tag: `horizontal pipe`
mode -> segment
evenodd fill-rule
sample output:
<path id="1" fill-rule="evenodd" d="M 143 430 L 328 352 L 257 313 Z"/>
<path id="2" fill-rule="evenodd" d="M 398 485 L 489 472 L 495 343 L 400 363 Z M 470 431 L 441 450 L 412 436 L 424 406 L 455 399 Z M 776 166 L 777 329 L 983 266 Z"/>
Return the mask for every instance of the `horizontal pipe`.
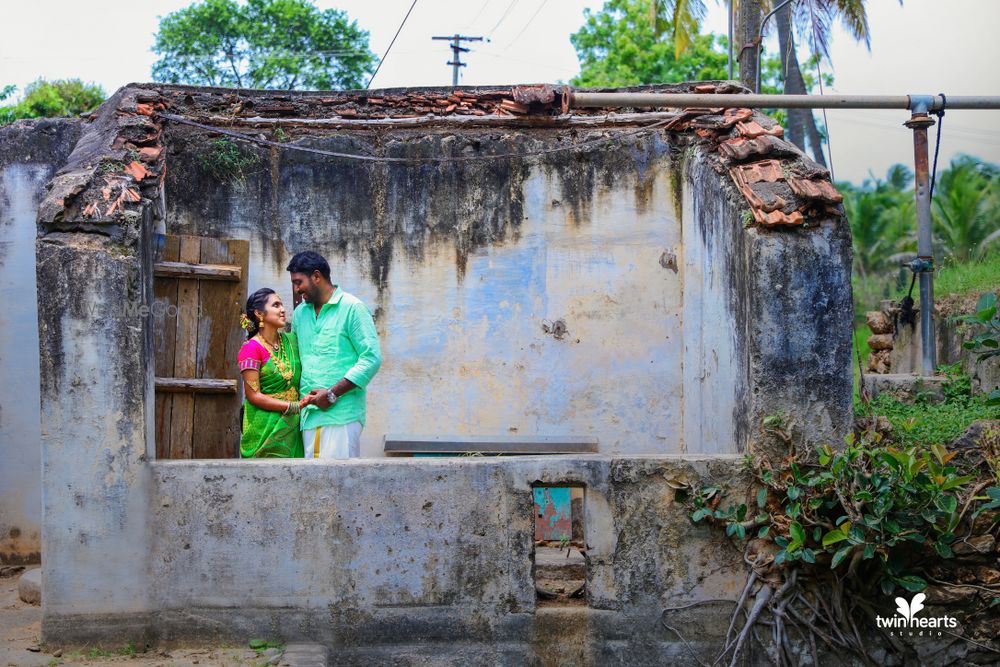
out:
<path id="1" fill-rule="evenodd" d="M 741 108 L 882 109 L 911 109 L 911 96 L 905 95 L 890 96 L 884 95 L 776 95 L 754 94 L 690 94 L 623 92 L 570 92 L 570 108 L 639 107 L 666 107 L 673 108 L 696 107 Z M 946 103 L 947 109 L 1000 109 L 1000 96 L 949 96 Z M 932 112 L 942 109 L 946 104 L 940 95 L 928 96 L 913 96 L 932 100 L 927 110 Z"/>

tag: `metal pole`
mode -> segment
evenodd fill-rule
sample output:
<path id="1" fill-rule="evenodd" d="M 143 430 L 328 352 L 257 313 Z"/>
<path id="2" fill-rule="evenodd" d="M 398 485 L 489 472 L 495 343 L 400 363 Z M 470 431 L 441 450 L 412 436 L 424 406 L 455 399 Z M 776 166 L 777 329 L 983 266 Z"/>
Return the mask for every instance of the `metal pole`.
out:
<path id="1" fill-rule="evenodd" d="M 928 97 L 915 97 L 911 119 L 903 124 L 913 131 L 914 156 L 915 198 L 917 213 L 918 254 L 916 260 L 910 264 L 911 271 L 919 274 L 919 284 L 922 352 L 922 373 L 927 376 L 933 375 L 936 364 L 936 345 L 933 318 L 934 299 L 933 294 L 933 259 L 931 201 L 929 186 L 929 155 L 927 129 L 935 124 L 926 111 L 932 100 Z"/>
<path id="2" fill-rule="evenodd" d="M 729 0 L 728 5 L 728 79 L 733 81 L 734 73 L 734 51 L 733 47 L 734 29 L 734 18 L 733 14 L 734 8 L 734 0 Z"/>
<path id="3" fill-rule="evenodd" d="M 741 94 L 640 93 L 636 92 L 571 92 L 569 94 L 569 108 L 627 107 L 632 108 L 652 107 L 679 108 L 695 107 L 708 108 L 741 108 L 884 109 L 912 109 L 911 99 L 930 98 L 926 111 L 931 112 L 943 109 L 944 101 L 940 95 L 928 96 L 886 95 L 786 95 Z M 1000 96 L 947 96 L 947 109 L 1000 109 Z"/>
<path id="4" fill-rule="evenodd" d="M 756 83 L 755 92 L 760 92 L 761 88 L 761 64 L 762 42 L 765 28 L 768 21 L 771 17 L 787 5 L 794 0 L 786 0 L 765 15 L 761 23 L 756 49 L 757 70 L 756 75 Z"/>

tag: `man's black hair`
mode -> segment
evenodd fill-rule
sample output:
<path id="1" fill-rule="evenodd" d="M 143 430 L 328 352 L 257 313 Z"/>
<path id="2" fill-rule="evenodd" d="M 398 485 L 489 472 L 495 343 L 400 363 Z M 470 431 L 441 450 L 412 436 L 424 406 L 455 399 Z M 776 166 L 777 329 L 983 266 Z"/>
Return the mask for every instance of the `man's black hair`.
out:
<path id="1" fill-rule="evenodd" d="M 313 251 L 305 251 L 294 254 L 285 270 L 294 273 L 300 273 L 310 277 L 315 271 L 319 271 L 325 280 L 330 281 L 330 266 L 323 256 Z"/>

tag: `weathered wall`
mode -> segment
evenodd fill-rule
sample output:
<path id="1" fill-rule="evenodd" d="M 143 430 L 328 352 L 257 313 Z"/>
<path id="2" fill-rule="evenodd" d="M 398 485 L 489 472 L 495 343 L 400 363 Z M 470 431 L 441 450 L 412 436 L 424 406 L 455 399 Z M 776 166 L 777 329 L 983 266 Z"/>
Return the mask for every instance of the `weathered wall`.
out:
<path id="1" fill-rule="evenodd" d="M 339 664 L 370 664 L 373 659 L 433 658 L 437 665 L 468 658 L 468 664 L 532 664 L 559 644 L 545 636 L 545 624 L 561 624 L 560 614 L 569 614 L 589 664 L 604 664 L 615 655 L 629 655 L 629 664 L 660 664 L 685 655 L 686 648 L 658 624 L 663 608 L 696 600 L 738 597 L 743 581 L 742 556 L 718 530 L 691 524 L 674 488 L 681 484 L 716 483 L 742 492 L 737 457 L 661 458 L 614 458 L 593 456 L 502 459 L 389 459 L 376 462 L 157 462 L 151 468 L 148 559 L 114 567 L 118 587 L 146 585 L 150 613 L 124 615 L 118 600 L 96 598 L 90 591 L 58 588 L 59 604 L 47 605 L 44 639 L 52 642 L 143 639 L 276 637 L 324 642 L 333 647 Z M 588 607 L 557 611 L 536 607 L 532 568 L 534 520 L 531 487 L 535 482 L 584 484 L 584 534 L 588 547 Z M 725 633 L 725 609 L 709 607 L 682 620 L 683 632 L 707 655 Z M 72 539 L 81 530 L 71 521 L 56 523 Z M 75 609 L 69 597 L 88 605 Z"/>
<path id="2" fill-rule="evenodd" d="M 469 432 L 516 426 L 521 434 L 583 429 L 600 436 L 604 456 L 442 460 L 153 462 L 152 329 L 124 306 L 152 298 L 151 231 L 159 192 L 156 180 L 117 175 L 119 198 L 135 187 L 140 197 L 112 215 L 102 192 L 101 160 L 124 159 L 128 140 L 155 144 L 161 131 L 138 106 L 151 92 L 128 87 L 108 102 L 63 167 L 39 209 L 38 292 L 45 551 L 43 636 L 51 642 L 121 640 L 204 634 L 320 639 L 341 648 L 344 663 L 422 652 L 443 663 L 525 664 L 560 647 L 580 654 L 579 664 L 659 664 L 687 659 L 684 646 L 659 623 L 662 607 L 697 599 L 737 596 L 742 560 L 716 532 L 692 525 L 674 493 L 679 481 L 728 484 L 742 490 L 738 457 L 763 415 L 781 410 L 799 424 L 803 441 L 836 441 L 849 426 L 849 232 L 841 220 L 781 231 L 742 227 L 740 200 L 716 154 L 695 143 L 678 156 L 659 136 L 537 166 L 481 163 L 473 170 L 361 168 L 273 154 L 241 189 L 209 182 L 182 133 L 167 137 L 169 173 L 187 177 L 168 185 L 168 231 L 248 237 L 255 246 L 253 284 L 286 285 L 283 268 L 290 252 L 310 246 L 328 253 L 345 284 L 377 309 L 387 365 L 373 390 L 369 438 L 391 428 L 422 426 Z M 584 484 L 589 609 L 535 609 L 531 582 L 532 482 Z M 359 133 L 303 141 L 381 151 L 478 150 L 453 137 Z M 718 649 L 725 612 L 712 609 L 671 624 L 701 639 L 703 657 Z M 488 149 L 541 147 L 562 140 L 553 130 L 481 131 Z M 569 333 L 562 341 L 540 334 L 540 319 L 566 318 Z M 420 409 L 444 414 L 434 423 Z"/>
<path id="3" fill-rule="evenodd" d="M 597 149 L 556 153 L 531 161 L 505 160 L 416 165 L 371 165 L 290 151 L 244 148 L 261 160 L 235 183 L 220 183 L 202 165 L 214 142 L 200 131 L 171 125 L 168 133 L 167 232 L 249 239 L 251 246 L 250 290 L 269 285 L 292 301 L 285 265 L 293 252 L 314 248 L 330 260 L 335 281 L 367 302 L 376 315 L 386 360 L 369 393 L 369 421 L 363 437 L 362 455 L 378 456 L 384 433 L 443 434 L 597 435 L 604 453 L 738 452 L 744 445 L 752 412 L 745 407 L 760 391 L 750 389 L 749 363 L 755 362 L 762 382 L 790 373 L 780 389 L 768 386 L 772 409 L 790 397 L 800 403 L 799 381 L 809 375 L 804 429 L 816 440 L 837 439 L 849 415 L 848 337 L 836 335 L 850 314 L 848 231 L 840 220 L 828 220 L 821 229 L 756 233 L 742 229 L 743 199 L 696 149 L 668 145 L 664 134 L 628 138 Z M 530 152 L 555 147 L 567 137 L 559 131 L 502 129 L 490 131 L 358 132 L 298 139 L 309 147 L 392 156 Z M 544 332 L 542 323 L 563 319 L 569 332 L 560 340 Z M 816 305 L 825 313 L 819 319 L 802 317 Z"/>
<path id="4" fill-rule="evenodd" d="M 682 166 L 659 136 L 589 153 L 561 153 L 533 165 L 507 160 L 416 166 L 373 166 L 293 152 L 264 153 L 261 165 L 247 172 L 245 184 L 221 185 L 200 166 L 211 145 L 200 135 L 172 130 L 168 137 L 167 232 L 245 238 L 251 241 L 250 290 L 272 285 L 291 301 L 286 263 L 294 252 L 314 248 L 330 260 L 335 282 L 364 299 L 376 313 L 385 360 L 369 395 L 369 420 L 363 438 L 363 456 L 378 456 L 384 433 L 441 434 L 597 435 L 604 452 L 684 452 L 682 273 L 661 264 L 661 256 L 680 253 L 682 230 L 673 190 Z M 494 153 L 525 152 L 553 147 L 562 139 L 557 132 L 492 131 L 378 136 L 363 134 L 302 140 L 308 145 L 333 150 L 384 151 L 387 155 L 473 154 L 481 143 Z M 544 332 L 542 324 L 562 319 L 569 331 L 560 339 Z M 700 439 L 687 448 L 702 452 Z"/>
<path id="5" fill-rule="evenodd" d="M 0 298 L 4 305 L 0 310 L 0 364 L 5 380 L 0 385 L 0 497 L 0 563 L 36 563 L 40 561 L 42 512 L 38 351 L 36 343 L 38 330 L 35 267 L 36 212 L 45 186 L 75 145 L 80 132 L 80 121 L 69 119 L 45 119 L 34 121 L 22 121 L 0 129 Z"/>

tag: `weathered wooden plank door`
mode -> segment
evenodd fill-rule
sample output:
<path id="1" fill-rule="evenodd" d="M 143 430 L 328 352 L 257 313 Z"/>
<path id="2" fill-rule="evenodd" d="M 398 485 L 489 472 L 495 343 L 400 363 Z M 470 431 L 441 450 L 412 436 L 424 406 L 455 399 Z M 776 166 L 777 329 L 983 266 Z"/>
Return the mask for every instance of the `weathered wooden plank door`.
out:
<path id="1" fill-rule="evenodd" d="M 160 459 L 227 458 L 237 456 L 240 433 L 240 399 L 236 358 L 244 337 L 238 318 L 247 296 L 247 276 L 250 242 L 191 236 L 167 236 L 163 259 L 154 268 L 154 305 L 153 312 L 156 388 L 156 456 Z"/>

